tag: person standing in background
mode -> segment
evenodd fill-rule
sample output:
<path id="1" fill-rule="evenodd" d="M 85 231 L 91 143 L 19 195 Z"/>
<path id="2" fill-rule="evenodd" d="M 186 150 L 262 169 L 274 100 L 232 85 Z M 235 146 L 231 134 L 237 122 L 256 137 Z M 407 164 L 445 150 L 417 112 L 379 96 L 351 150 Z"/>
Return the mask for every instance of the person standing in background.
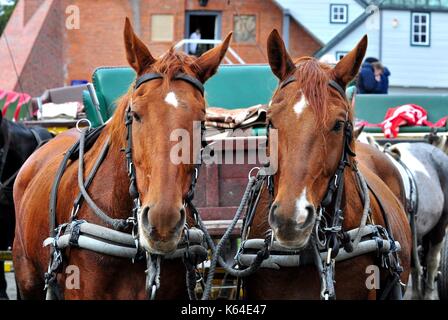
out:
<path id="1" fill-rule="evenodd" d="M 389 83 L 388 78 L 391 74 L 389 70 L 380 63 L 378 59 L 372 57 L 368 57 L 363 64 L 357 80 L 357 92 L 361 94 L 388 94 L 388 89 Z"/>
<path id="2" fill-rule="evenodd" d="M 196 43 L 190 43 L 189 46 L 189 54 L 194 55 L 198 54 L 197 53 L 197 50 L 198 44 Z M 201 35 L 200 30 L 198 27 L 190 36 L 190 39 L 194 40 L 201 39 Z"/>
<path id="3" fill-rule="evenodd" d="M 390 75 L 390 71 L 381 64 L 382 63 L 378 61 L 372 63 L 372 66 L 374 70 L 375 80 L 381 83 L 379 89 L 377 93 L 383 94 L 387 94 L 388 93 L 389 81 L 388 79 Z"/>

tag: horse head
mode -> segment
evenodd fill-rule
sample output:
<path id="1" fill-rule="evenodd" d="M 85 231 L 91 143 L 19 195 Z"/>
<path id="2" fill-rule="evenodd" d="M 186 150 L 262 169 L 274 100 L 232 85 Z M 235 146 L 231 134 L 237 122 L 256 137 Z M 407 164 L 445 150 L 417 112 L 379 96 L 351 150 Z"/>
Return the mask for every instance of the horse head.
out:
<path id="1" fill-rule="evenodd" d="M 344 135 L 346 131 L 345 123 L 351 123 L 353 116 L 343 91 L 347 85 L 357 74 L 367 47 L 366 35 L 351 52 L 346 55 L 333 68 L 310 57 L 304 57 L 292 61 L 278 32 L 274 30 L 268 38 L 268 55 L 271 68 L 280 81 L 279 87 L 274 94 L 268 112 L 268 120 L 272 129 L 277 129 L 278 143 L 278 169 L 274 177 L 275 193 L 268 220 L 276 238 L 282 246 L 293 248 L 301 248 L 307 245 L 314 226 L 318 210 L 325 196 L 330 179 L 336 172 L 344 146 Z M 354 149 L 354 142 L 349 140 L 349 145 Z"/>
<path id="2" fill-rule="evenodd" d="M 193 148 L 194 129 L 200 129 L 205 117 L 205 102 L 201 85 L 215 73 L 229 46 L 231 34 L 226 37 L 222 44 L 206 52 L 198 58 L 171 49 L 159 58 L 153 57 L 148 48 L 136 35 L 128 19 L 125 20 L 124 38 L 127 60 L 139 79 L 146 75 L 156 74 L 159 76 L 135 86 L 121 101 L 112 124 L 112 131 L 119 132 L 113 141 L 118 141 L 121 149 L 126 145 L 123 120 L 129 112 L 132 117 L 131 135 L 132 139 L 132 158 L 135 168 L 138 193 L 141 201 L 141 207 L 138 217 L 140 244 L 150 253 L 164 254 L 173 251 L 177 246 L 182 236 L 186 221 L 185 198 L 189 190 L 195 170 L 195 164 L 201 148 Z M 178 141 L 173 141 L 172 133 L 177 131 L 185 133 L 182 137 L 190 148 L 179 151 L 185 161 L 177 162 L 178 151 L 175 147 Z"/>

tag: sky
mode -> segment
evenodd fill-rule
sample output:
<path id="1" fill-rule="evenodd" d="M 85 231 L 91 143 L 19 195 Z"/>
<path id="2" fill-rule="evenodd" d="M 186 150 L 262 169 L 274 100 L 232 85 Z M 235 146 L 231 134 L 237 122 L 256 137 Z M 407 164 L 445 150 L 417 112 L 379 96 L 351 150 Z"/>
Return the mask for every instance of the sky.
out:
<path id="1" fill-rule="evenodd" d="M 0 5 L 12 5 L 14 2 L 11 0 L 0 0 Z"/>

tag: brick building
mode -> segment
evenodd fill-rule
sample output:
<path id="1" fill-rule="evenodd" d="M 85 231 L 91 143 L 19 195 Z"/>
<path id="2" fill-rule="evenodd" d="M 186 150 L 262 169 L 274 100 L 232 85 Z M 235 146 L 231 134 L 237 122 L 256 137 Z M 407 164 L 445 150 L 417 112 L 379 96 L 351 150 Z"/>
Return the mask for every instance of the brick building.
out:
<path id="1" fill-rule="evenodd" d="M 276 0 L 72 0 L 20 0 L 0 41 L 0 87 L 7 90 L 21 91 L 14 68 L 13 62 L 20 77 L 20 83 L 24 91 L 36 96 L 47 88 L 68 85 L 74 80 L 88 80 L 96 67 L 106 65 L 127 65 L 122 36 L 125 16 L 130 17 L 136 31 L 156 57 L 199 28 L 203 39 L 221 39 L 230 31 L 234 31 L 234 39 L 231 46 L 246 63 L 266 63 L 266 39 L 274 27 L 283 35 L 293 56 L 312 55 L 322 47 L 322 43 L 305 30 L 296 20 L 290 19 L 288 13 L 278 5 Z M 207 49 L 207 44 L 197 46 L 199 52 Z M 79 12 L 79 26 L 75 23 Z M 230 60 L 237 62 L 232 56 L 228 56 Z M 12 61 L 9 48 L 14 58 Z"/>

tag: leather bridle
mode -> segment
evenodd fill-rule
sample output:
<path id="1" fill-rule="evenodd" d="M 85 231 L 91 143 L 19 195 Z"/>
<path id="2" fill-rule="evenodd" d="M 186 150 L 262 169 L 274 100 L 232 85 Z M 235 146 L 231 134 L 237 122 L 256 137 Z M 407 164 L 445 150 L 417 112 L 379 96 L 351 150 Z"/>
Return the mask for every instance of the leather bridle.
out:
<path id="1" fill-rule="evenodd" d="M 353 125 L 348 116 L 348 111 L 344 123 L 343 148 L 340 160 L 337 168 L 334 174 L 330 180 L 324 197 L 319 208 L 324 210 L 333 204 L 333 213 L 331 216 L 332 221 L 329 228 L 326 228 L 327 238 L 327 245 L 333 258 L 338 254 L 340 241 L 337 238 L 340 234 L 342 230 L 343 212 L 341 208 L 341 204 L 344 185 L 344 171 L 347 166 L 356 167 L 349 162 L 349 157 L 355 157 L 356 155 L 351 148 L 350 144 L 353 142 Z M 345 91 L 340 84 L 333 80 L 329 80 L 328 85 L 339 93 L 344 100 L 346 100 L 346 96 Z M 268 184 L 267 184 L 272 204 L 274 196 L 274 175 L 268 175 Z M 279 84 L 280 90 L 289 84 L 297 81 L 297 78 L 293 74 Z M 272 126 L 271 122 L 268 122 L 267 127 L 267 134 L 269 140 L 269 131 Z"/>
<path id="2" fill-rule="evenodd" d="M 132 125 L 133 121 L 132 110 L 132 99 L 131 99 L 126 111 L 125 122 L 127 130 L 127 145 L 125 150 L 128 172 L 130 180 L 130 195 L 134 202 L 133 212 L 137 212 L 139 210 L 141 203 L 140 201 L 136 183 L 136 177 L 134 164 L 132 158 Z M 194 196 L 194 192 L 198 177 L 199 169 L 201 165 L 201 160 L 196 163 L 192 176 L 190 187 L 184 200 L 184 207 L 187 206 L 193 207 L 192 201 Z M 204 96 L 204 86 L 198 79 L 185 73 L 177 73 L 172 80 L 179 80 L 184 81 L 190 84 Z M 163 79 L 165 75 L 158 73 L 145 73 L 136 80 L 134 87 L 134 92 L 145 83 L 158 79 Z M 202 158 L 202 152 L 206 146 L 205 139 L 202 138 L 205 130 L 205 124 L 203 120 L 201 123 L 201 140 L 202 148 L 199 156 Z M 196 225 L 197 223 L 197 210 L 192 210 L 193 217 Z"/>
<path id="3" fill-rule="evenodd" d="M 59 185 L 69 160 L 76 157 L 76 153 L 79 152 L 78 163 L 78 186 L 80 191 L 74 202 L 71 218 L 71 223 L 77 226 L 77 214 L 83 201 L 85 201 L 95 215 L 103 222 L 116 230 L 122 230 L 132 227 L 132 234 L 137 250 L 137 258 L 141 258 L 143 253 L 140 249 L 138 233 L 138 216 L 141 206 L 140 198 L 137 187 L 136 172 L 132 156 L 132 126 L 133 122 L 132 105 L 132 99 L 130 99 L 125 113 L 126 139 L 126 146 L 124 150 L 126 159 L 128 175 L 130 182 L 129 193 L 133 201 L 133 206 L 130 217 L 126 219 L 116 219 L 112 218 L 100 208 L 88 194 L 87 189 L 107 154 L 109 148 L 110 137 L 107 138 L 97 159 L 86 180 L 84 180 L 84 152 L 87 147 L 86 142 L 91 135 L 95 140 L 105 125 L 94 130 L 82 130 L 80 139 L 66 152 L 57 172 L 50 195 L 49 217 L 50 227 L 50 238 L 56 240 L 63 229 L 67 227 L 67 223 L 57 226 L 56 218 L 57 192 Z M 50 253 L 51 258 L 48 271 L 45 276 L 45 282 L 48 289 L 47 296 L 51 297 L 58 296 L 58 291 L 56 283 L 56 276 L 60 271 L 62 260 L 61 250 L 56 245 L 52 245 Z M 152 300 L 155 296 L 158 278 L 154 276 L 160 271 L 160 256 L 153 258 L 153 254 L 147 254 L 148 271 L 147 280 L 147 288 Z M 199 160 L 194 169 L 189 190 L 184 200 L 184 207 L 188 206 L 191 210 L 195 226 L 199 225 L 198 212 L 192 202 L 201 162 Z M 180 80 L 188 82 L 203 95 L 204 91 L 202 83 L 195 78 L 184 73 L 177 73 L 172 80 Z M 156 79 L 161 79 L 166 77 L 159 73 L 147 73 L 137 78 L 133 90 L 137 90 L 143 84 Z M 195 259 L 194 254 L 189 254 L 184 260 L 185 264 L 191 265 Z M 202 148 L 200 154 L 201 158 L 205 142 L 202 138 L 205 125 L 202 121 L 201 132 Z M 196 281 L 189 281 L 189 295 L 193 296 L 192 287 Z M 190 279 L 195 277 L 194 270 L 189 270 Z M 77 239 L 69 243 L 74 246 L 78 246 Z M 78 230 L 74 234 L 79 235 Z"/>

